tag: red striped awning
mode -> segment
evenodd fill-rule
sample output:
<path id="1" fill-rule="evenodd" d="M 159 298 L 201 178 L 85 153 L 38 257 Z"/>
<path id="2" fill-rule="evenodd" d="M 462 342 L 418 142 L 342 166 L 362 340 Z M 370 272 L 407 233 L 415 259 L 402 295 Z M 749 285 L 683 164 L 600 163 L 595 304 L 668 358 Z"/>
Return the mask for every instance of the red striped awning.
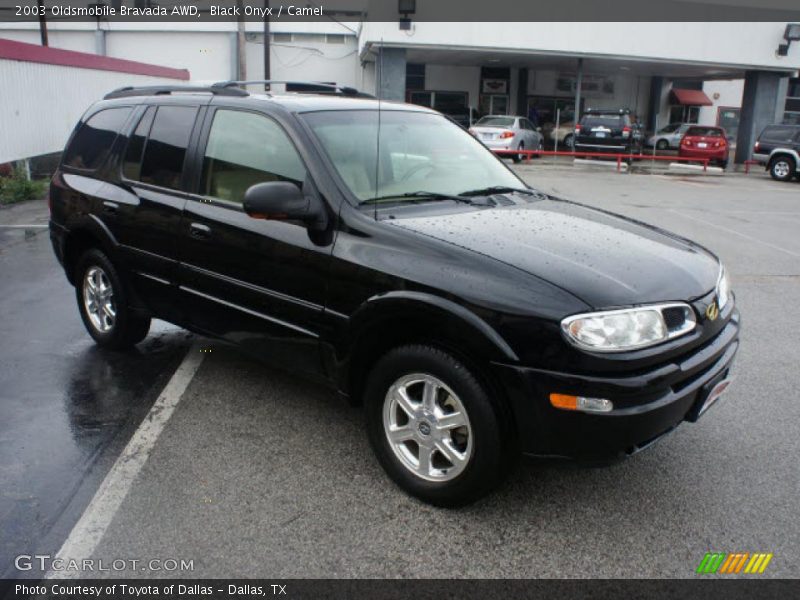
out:
<path id="1" fill-rule="evenodd" d="M 710 106 L 714 104 L 702 90 L 683 89 L 679 89 L 673 88 L 670 95 L 672 104 L 694 106 Z"/>

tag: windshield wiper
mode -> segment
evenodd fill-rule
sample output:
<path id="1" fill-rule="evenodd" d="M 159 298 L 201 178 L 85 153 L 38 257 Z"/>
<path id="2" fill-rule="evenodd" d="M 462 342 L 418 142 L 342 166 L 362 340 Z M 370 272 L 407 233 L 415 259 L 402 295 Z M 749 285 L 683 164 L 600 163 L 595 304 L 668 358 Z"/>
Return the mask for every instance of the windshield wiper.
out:
<path id="1" fill-rule="evenodd" d="M 470 204 L 474 203 L 472 199 L 461 195 L 454 195 L 423 191 L 417 191 L 400 194 L 393 194 L 367 199 L 360 202 L 359 205 L 378 203 L 389 200 L 434 201 L 447 200 L 451 200 L 462 203 Z"/>
<path id="2" fill-rule="evenodd" d="M 515 193 L 520 193 L 528 195 L 534 195 L 536 192 L 530 189 L 522 188 L 517 188 L 505 186 L 493 186 L 474 190 L 469 190 L 461 193 L 460 195 L 468 197 L 475 196 L 482 196 L 494 194 Z"/>

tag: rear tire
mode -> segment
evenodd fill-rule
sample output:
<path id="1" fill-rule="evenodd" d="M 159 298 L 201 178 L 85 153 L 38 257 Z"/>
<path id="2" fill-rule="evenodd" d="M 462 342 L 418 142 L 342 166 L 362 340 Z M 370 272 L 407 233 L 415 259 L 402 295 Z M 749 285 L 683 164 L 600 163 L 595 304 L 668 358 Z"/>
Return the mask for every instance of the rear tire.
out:
<path id="1" fill-rule="evenodd" d="M 565 147 L 569 149 L 570 151 L 574 150 L 574 134 L 567 134 L 564 139 L 564 143 Z"/>
<path id="2" fill-rule="evenodd" d="M 515 164 L 516 164 L 520 163 L 523 159 L 525 155 L 521 154 L 515 154 L 512 159 Z M 520 142 L 520 143 L 517 150 L 519 151 L 523 151 L 524 149 L 524 142 Z"/>
<path id="3" fill-rule="evenodd" d="M 143 340 L 148 334 L 151 321 L 149 317 L 136 314 L 129 306 L 129 295 L 115 267 L 104 253 L 97 249 L 91 249 L 84 253 L 77 262 L 75 278 L 76 297 L 83 322 L 89 334 L 99 346 L 115 350 L 127 349 Z"/>
<path id="4" fill-rule="evenodd" d="M 791 157 L 782 155 L 772 159 L 769 164 L 769 170 L 771 177 L 775 180 L 784 182 L 790 180 L 794 176 L 796 168 L 794 161 Z"/>
<path id="5" fill-rule="evenodd" d="M 513 461 L 514 455 L 510 450 L 509 435 L 504 435 L 510 422 L 499 400 L 490 394 L 468 368 L 451 354 L 433 347 L 421 345 L 409 345 L 394 349 L 380 359 L 369 374 L 365 389 L 366 424 L 370 442 L 381 465 L 392 480 L 406 492 L 430 504 L 445 507 L 455 507 L 469 503 L 486 494 L 498 485 Z"/>

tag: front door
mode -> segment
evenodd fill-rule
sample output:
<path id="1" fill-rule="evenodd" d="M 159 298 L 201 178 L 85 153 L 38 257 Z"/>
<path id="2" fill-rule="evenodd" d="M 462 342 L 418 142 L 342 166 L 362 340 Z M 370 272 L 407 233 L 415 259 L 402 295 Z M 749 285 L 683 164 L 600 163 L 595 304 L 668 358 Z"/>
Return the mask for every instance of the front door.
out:
<path id="1" fill-rule="evenodd" d="M 280 366 L 303 372 L 318 373 L 322 371 L 318 339 L 325 295 L 326 275 L 333 242 L 313 237 L 302 223 L 254 219 L 245 213 L 242 205 L 245 191 L 254 184 L 271 181 L 289 181 L 309 192 L 313 185 L 301 157 L 283 127 L 265 114 L 221 107 L 209 111 L 205 120 L 195 167 L 198 173 L 196 191 L 186 206 L 181 227 L 180 297 L 193 325 L 212 334 L 232 341 Z"/>

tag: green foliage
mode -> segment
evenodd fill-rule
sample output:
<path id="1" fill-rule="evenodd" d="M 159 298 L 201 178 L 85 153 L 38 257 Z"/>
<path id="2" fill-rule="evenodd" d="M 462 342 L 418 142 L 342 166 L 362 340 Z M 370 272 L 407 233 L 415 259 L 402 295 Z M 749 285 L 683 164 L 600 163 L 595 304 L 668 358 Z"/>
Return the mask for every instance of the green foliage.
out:
<path id="1" fill-rule="evenodd" d="M 10 204 L 27 200 L 40 198 L 44 195 L 47 185 L 45 181 L 28 180 L 23 169 L 18 169 L 14 170 L 10 177 L 0 177 L 0 204 Z"/>

